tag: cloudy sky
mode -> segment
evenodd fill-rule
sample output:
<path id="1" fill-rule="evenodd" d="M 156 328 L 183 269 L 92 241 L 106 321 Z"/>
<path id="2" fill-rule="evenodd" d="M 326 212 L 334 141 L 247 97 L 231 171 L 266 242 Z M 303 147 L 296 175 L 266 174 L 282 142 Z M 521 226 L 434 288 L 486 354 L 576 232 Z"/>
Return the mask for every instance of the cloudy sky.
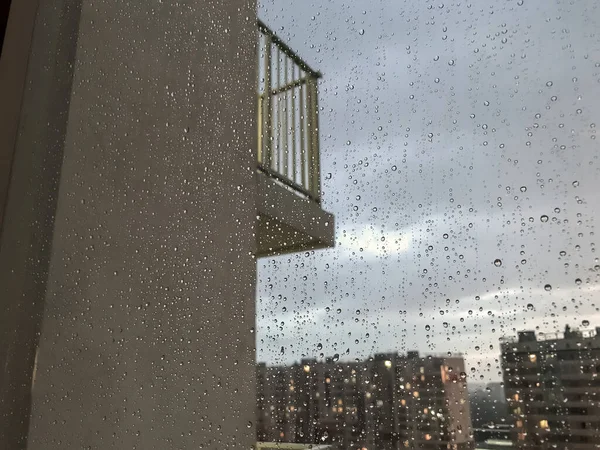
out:
<path id="1" fill-rule="evenodd" d="M 265 259 L 259 262 L 257 359 L 276 364 L 337 353 L 347 359 L 361 358 L 375 352 L 417 349 L 423 353 L 463 353 L 473 381 L 486 381 L 499 379 L 499 338 L 533 327 L 545 333 L 563 330 L 566 323 L 588 330 L 600 325 L 600 267 L 596 224 L 600 218 L 600 150 L 596 124 L 600 125 L 600 12 L 595 0 L 490 0 L 466 2 L 332 0 L 307 4 L 291 0 L 263 0 L 258 14 L 273 30 L 324 76 L 320 83 L 323 207 L 336 215 L 336 245 L 335 249 Z"/>

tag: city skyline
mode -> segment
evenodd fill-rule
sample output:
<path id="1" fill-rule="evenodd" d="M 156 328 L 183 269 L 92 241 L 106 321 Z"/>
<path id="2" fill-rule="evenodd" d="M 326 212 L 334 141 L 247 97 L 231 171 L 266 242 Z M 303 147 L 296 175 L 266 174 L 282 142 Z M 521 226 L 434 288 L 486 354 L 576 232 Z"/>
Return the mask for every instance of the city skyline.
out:
<path id="1" fill-rule="evenodd" d="M 258 359 L 281 364 L 304 357 L 350 352 L 349 359 L 394 349 L 441 353 L 463 351 L 470 376 L 481 382 L 501 380 L 499 338 L 527 327 L 548 333 L 561 330 L 565 323 L 584 328 L 583 320 L 599 324 L 600 265 L 595 252 L 595 225 L 600 212 L 600 195 L 595 188 L 598 169 L 595 117 L 600 114 L 597 101 L 600 47 L 590 36 L 598 26 L 597 4 L 589 0 L 570 4 L 564 0 L 552 3 L 519 2 L 466 4 L 334 2 L 315 8 L 303 8 L 288 2 L 263 2 L 258 13 L 268 23 L 277 24 L 276 32 L 323 74 L 320 90 L 324 207 L 336 215 L 336 249 L 268 259 L 259 265 L 257 316 Z"/>
<path id="2" fill-rule="evenodd" d="M 403 355 L 392 353 L 377 354 L 372 358 L 347 364 L 331 357 L 324 361 L 305 359 L 298 364 L 283 366 L 269 366 L 257 363 L 257 441 L 269 441 L 334 444 L 335 448 L 346 449 L 378 448 L 383 449 L 408 448 L 435 449 L 452 447 L 461 450 L 470 450 L 474 448 L 466 375 L 463 357 L 430 357 L 413 351 Z"/>

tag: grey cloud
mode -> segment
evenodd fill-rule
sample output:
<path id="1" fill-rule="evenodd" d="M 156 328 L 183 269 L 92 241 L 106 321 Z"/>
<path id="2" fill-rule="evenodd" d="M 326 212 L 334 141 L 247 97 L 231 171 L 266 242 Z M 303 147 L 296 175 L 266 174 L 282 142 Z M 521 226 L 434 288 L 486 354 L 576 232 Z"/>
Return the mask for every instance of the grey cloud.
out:
<path id="1" fill-rule="evenodd" d="M 600 197 L 596 181 L 600 176 L 595 120 L 599 115 L 600 45 L 590 37 L 598 27 L 597 5 L 592 0 L 548 2 L 492 2 L 432 4 L 417 2 L 333 2 L 303 7 L 290 0 L 262 4 L 260 15 L 310 63 L 325 73 L 320 88 L 324 207 L 336 215 L 338 245 L 335 249 L 267 259 L 259 266 L 258 358 L 274 362 L 289 362 L 305 356 L 338 353 L 349 360 L 378 351 L 418 349 L 424 352 L 463 351 L 474 378 L 497 379 L 498 337 L 532 325 L 547 333 L 588 316 L 592 326 L 600 324 L 596 305 L 600 300 L 595 226 L 600 213 Z M 496 258 L 503 260 L 500 268 L 492 264 Z"/>

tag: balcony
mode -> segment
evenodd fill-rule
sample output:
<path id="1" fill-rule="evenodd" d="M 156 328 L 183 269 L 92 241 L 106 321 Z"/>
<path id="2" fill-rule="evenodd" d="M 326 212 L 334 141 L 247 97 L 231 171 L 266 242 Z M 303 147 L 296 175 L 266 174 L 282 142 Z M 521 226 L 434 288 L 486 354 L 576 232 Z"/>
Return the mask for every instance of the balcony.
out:
<path id="1" fill-rule="evenodd" d="M 321 208 L 319 131 L 318 120 L 318 100 L 317 81 L 322 75 L 314 70 L 283 42 L 262 22 L 258 21 L 259 36 L 258 131 L 257 167 L 258 189 L 258 217 L 257 238 L 258 256 L 269 256 L 301 251 L 334 247 L 334 216 Z"/>

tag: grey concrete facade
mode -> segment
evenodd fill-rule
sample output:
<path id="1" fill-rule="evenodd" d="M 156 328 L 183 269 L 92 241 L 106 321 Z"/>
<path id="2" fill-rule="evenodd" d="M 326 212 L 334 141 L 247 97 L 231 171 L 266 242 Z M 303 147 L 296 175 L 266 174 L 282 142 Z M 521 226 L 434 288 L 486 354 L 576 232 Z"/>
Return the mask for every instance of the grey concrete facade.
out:
<path id="1" fill-rule="evenodd" d="M 255 440 L 254 334 L 256 181 L 255 176 L 256 20 L 255 1 L 103 2 L 40 1 L 35 18 L 23 97 L 18 112 L 18 132 L 11 152 L 10 177 L 1 238 L 0 284 L 3 312 L 0 333 L 0 448 L 59 449 L 129 449 L 248 448 Z"/>

